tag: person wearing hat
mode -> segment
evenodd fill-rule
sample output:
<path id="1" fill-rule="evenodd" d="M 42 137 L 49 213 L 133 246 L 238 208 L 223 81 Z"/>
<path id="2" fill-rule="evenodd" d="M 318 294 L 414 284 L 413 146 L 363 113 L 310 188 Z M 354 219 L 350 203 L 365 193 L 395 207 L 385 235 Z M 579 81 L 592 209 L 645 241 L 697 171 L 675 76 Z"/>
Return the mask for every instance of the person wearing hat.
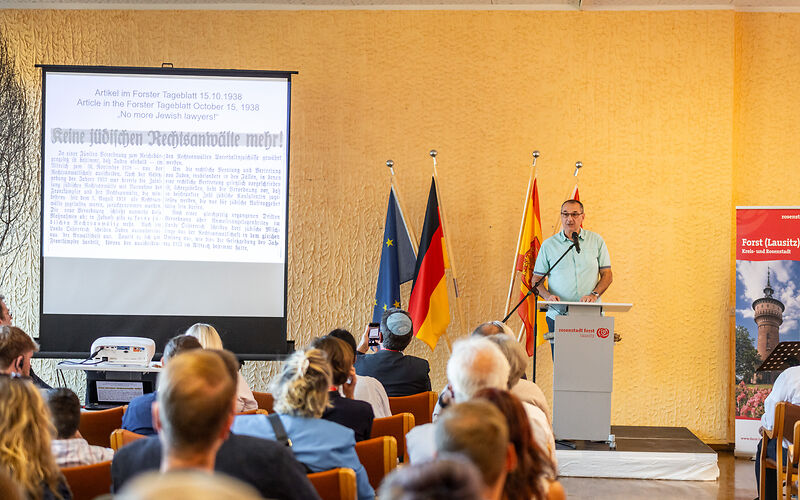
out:
<path id="1" fill-rule="evenodd" d="M 379 330 L 381 349 L 376 353 L 357 356 L 355 367 L 357 375 L 373 377 L 382 383 L 389 397 L 407 396 L 431 390 L 430 371 L 428 362 L 421 358 L 403 354 L 404 349 L 408 346 L 413 337 L 412 320 L 408 313 L 403 309 L 390 308 L 382 314 Z M 368 348 L 368 336 L 366 332 L 358 349 L 360 353 L 366 353 Z"/>

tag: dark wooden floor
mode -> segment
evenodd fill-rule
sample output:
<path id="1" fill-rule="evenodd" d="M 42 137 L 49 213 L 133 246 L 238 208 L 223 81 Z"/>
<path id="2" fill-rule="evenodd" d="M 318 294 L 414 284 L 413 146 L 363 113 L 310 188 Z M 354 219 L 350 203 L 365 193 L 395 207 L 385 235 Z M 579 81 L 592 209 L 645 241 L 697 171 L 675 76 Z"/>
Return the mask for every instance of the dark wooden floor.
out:
<path id="1" fill-rule="evenodd" d="M 757 495 L 754 472 L 754 462 L 748 459 L 736 459 L 731 452 L 720 452 L 717 457 L 721 475 L 717 481 L 682 481 L 572 478 L 564 477 L 560 478 L 569 499 L 605 499 L 609 500 L 624 499 L 674 499 L 678 500 L 701 499 L 753 500 Z"/>

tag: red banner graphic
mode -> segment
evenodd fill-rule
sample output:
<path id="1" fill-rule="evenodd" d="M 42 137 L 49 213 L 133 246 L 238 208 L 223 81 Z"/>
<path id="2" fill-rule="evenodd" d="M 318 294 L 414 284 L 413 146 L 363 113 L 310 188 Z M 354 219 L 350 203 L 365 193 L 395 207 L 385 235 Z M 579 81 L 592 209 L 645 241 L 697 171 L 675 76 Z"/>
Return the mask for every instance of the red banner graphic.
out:
<path id="1" fill-rule="evenodd" d="M 756 261 L 789 260 L 800 260 L 800 210 L 796 208 L 756 208 L 744 210 L 737 210 L 737 260 Z"/>

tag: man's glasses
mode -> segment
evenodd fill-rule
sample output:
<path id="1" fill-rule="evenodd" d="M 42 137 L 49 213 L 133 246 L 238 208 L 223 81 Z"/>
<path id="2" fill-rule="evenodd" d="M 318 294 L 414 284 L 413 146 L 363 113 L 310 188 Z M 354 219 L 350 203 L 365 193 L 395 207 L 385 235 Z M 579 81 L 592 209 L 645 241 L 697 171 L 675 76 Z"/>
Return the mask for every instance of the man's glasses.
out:
<path id="1" fill-rule="evenodd" d="M 576 218 L 583 215 L 583 212 L 579 213 L 577 212 L 569 213 L 565 212 L 561 212 L 561 216 L 566 219 L 571 217 Z"/>

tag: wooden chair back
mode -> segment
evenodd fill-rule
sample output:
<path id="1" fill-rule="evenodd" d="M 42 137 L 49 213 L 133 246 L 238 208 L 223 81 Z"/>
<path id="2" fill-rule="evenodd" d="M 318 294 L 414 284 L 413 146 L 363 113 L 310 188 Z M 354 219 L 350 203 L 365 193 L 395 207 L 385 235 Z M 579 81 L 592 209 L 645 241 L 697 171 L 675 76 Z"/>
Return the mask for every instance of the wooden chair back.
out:
<path id="1" fill-rule="evenodd" d="M 307 476 L 322 500 L 354 500 L 357 498 L 356 487 L 356 478 L 355 473 L 352 469 L 346 468 L 338 468 L 321 472 L 309 474 Z"/>
<path id="2" fill-rule="evenodd" d="M 73 495 L 73 500 L 92 500 L 98 496 L 111 493 L 111 461 L 106 461 L 91 465 L 62 468 L 61 470 Z"/>
<path id="3" fill-rule="evenodd" d="M 397 442 L 393 436 L 381 436 L 374 438 L 362 441 L 356 443 L 355 449 L 360 461 L 365 468 L 371 485 L 377 491 L 384 477 L 393 469 L 397 466 Z"/>
<path id="4" fill-rule="evenodd" d="M 147 437 L 147 436 L 123 429 L 115 429 L 110 436 L 110 447 L 116 452 L 125 445 L 131 442 Z"/>
<path id="5" fill-rule="evenodd" d="M 766 488 L 765 479 L 767 469 L 776 469 L 776 478 L 777 498 L 783 498 L 784 488 L 784 480 L 786 480 L 786 491 L 790 493 L 792 484 L 792 468 L 788 465 L 783 467 L 783 449 L 782 442 L 784 438 L 791 443 L 790 451 L 794 450 L 798 442 L 795 436 L 795 429 L 796 423 L 800 422 L 800 406 L 785 402 L 779 402 L 776 406 L 772 430 L 763 432 L 760 455 L 760 471 L 759 498 L 765 498 Z M 768 439 L 778 439 L 776 446 L 776 457 L 774 461 L 766 457 Z M 791 499 L 791 493 L 786 497 Z"/>
<path id="6" fill-rule="evenodd" d="M 258 405 L 258 408 L 265 410 L 269 413 L 273 413 L 275 411 L 273 409 L 274 399 L 271 393 L 263 392 L 257 392 L 253 391 L 253 395 Z"/>
<path id="7" fill-rule="evenodd" d="M 555 480 L 550 482 L 547 496 L 547 500 L 566 500 L 567 498 L 566 493 L 563 487 L 559 481 Z"/>
<path id="8" fill-rule="evenodd" d="M 423 425 L 432 422 L 432 415 L 438 398 L 438 394 L 432 391 L 429 391 L 413 395 L 398 397 L 388 397 L 391 411 L 393 415 L 406 412 L 413 414 L 415 419 L 415 425 Z"/>
<path id="9" fill-rule="evenodd" d="M 116 429 L 121 428 L 123 415 L 127 406 L 121 406 L 105 410 L 87 411 L 85 410 L 81 411 L 79 429 L 81 436 L 90 444 L 110 448 L 110 435 Z"/>
<path id="10" fill-rule="evenodd" d="M 395 438 L 397 445 L 397 454 L 401 461 L 406 462 L 408 461 L 405 439 L 406 434 L 415 426 L 415 418 L 413 414 L 405 412 L 383 418 L 377 418 L 373 420 L 371 435 L 372 438 L 383 436 L 391 436 Z"/>

